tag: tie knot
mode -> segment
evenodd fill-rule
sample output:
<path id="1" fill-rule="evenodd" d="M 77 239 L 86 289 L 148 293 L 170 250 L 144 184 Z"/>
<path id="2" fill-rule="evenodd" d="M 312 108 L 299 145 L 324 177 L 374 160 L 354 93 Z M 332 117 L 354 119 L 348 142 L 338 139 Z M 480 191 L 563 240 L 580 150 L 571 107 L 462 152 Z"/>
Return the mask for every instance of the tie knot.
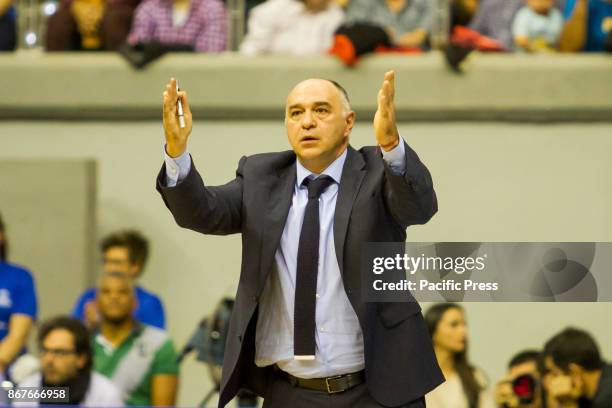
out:
<path id="1" fill-rule="evenodd" d="M 308 199 L 318 199 L 323 192 L 332 184 L 334 183 L 334 179 L 327 175 L 323 175 L 315 179 L 305 178 L 302 184 L 308 188 Z"/>

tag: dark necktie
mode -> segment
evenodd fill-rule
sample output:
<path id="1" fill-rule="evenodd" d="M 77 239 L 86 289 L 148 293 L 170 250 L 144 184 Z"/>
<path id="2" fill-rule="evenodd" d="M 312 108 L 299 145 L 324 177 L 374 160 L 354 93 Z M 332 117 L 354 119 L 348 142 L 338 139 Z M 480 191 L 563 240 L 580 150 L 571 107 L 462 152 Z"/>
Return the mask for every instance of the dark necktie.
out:
<path id="1" fill-rule="evenodd" d="M 302 184 L 308 187 L 308 201 L 306 207 L 300 235 L 297 260 L 297 266 L 294 309 L 294 359 L 310 360 L 314 359 L 316 346 L 315 335 L 316 327 L 315 322 L 317 281 L 319 257 L 319 237 L 320 233 L 319 210 L 319 197 L 334 181 L 331 177 L 324 175 L 313 180 L 306 178 Z"/>

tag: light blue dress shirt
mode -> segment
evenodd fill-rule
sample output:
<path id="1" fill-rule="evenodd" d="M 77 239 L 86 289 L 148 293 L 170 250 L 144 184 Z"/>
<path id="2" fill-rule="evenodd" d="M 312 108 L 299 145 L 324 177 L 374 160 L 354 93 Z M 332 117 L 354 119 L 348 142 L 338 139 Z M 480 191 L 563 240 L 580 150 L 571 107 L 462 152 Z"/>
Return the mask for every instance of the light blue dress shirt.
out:
<path id="1" fill-rule="evenodd" d="M 285 371 L 299 378 L 319 378 L 359 371 L 364 368 L 363 335 L 355 312 L 345 292 L 334 247 L 333 223 L 339 183 L 347 154 L 347 150 L 321 173 L 330 176 L 336 182 L 324 191 L 319 200 L 320 233 L 316 315 L 316 351 L 314 360 L 295 360 L 293 353 L 293 317 L 298 248 L 301 229 L 308 197 L 308 189 L 301 184 L 306 177 L 315 178 L 320 174 L 311 173 L 296 159 L 296 180 L 291 204 L 278 249 L 275 254 L 275 261 L 260 299 L 256 332 L 256 344 L 255 362 L 259 367 L 275 364 Z M 167 187 L 172 187 L 185 178 L 189 172 L 191 164 L 190 155 L 186 152 L 174 159 L 165 154 Z M 401 139 L 399 145 L 391 151 L 381 153 L 394 174 L 403 174 L 405 167 L 404 143 Z"/>

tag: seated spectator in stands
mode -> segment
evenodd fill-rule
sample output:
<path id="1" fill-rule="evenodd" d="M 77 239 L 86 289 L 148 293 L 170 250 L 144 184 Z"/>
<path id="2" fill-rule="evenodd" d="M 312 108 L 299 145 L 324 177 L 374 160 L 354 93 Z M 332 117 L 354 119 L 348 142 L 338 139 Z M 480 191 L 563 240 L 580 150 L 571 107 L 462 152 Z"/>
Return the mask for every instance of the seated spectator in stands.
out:
<path id="1" fill-rule="evenodd" d="M 25 379 L 20 383 L 18 387 L 67 387 L 69 392 L 65 404 L 89 407 L 119 407 L 124 406 L 119 389 L 108 379 L 100 374 L 92 372 L 93 362 L 93 357 L 90 334 L 86 327 L 78 320 L 68 317 L 60 316 L 45 322 L 40 329 L 38 339 L 41 357 L 41 372 Z M 35 403 L 28 402 L 14 403 L 14 405 L 21 406 L 56 403 L 57 402 L 42 399 Z"/>
<path id="2" fill-rule="evenodd" d="M 495 399 L 496 403 L 499 408 L 543 408 L 543 400 L 540 371 L 541 357 L 540 352 L 533 350 L 525 350 L 515 355 L 509 362 L 506 376 L 497 385 L 495 389 Z"/>
<path id="3" fill-rule="evenodd" d="M 133 25 L 127 41 L 130 45 L 156 43 L 170 47 L 174 46 L 189 47 L 196 52 L 206 52 L 210 53 L 221 52 L 226 49 L 227 21 L 225 6 L 220 0 L 143 0 L 136 10 Z"/>
<path id="4" fill-rule="evenodd" d="M 602 360 L 598 346 L 590 334 L 582 330 L 571 328 L 567 328 L 550 339 L 545 345 L 543 354 L 544 358 L 545 375 L 550 377 L 545 384 L 553 407 L 576 407 L 607 408 L 612 407 L 612 365 L 606 363 Z"/>
<path id="5" fill-rule="evenodd" d="M 476 14 L 471 24 L 471 28 L 480 33 L 501 43 L 506 51 L 510 51 L 514 50 L 514 40 L 512 32 L 512 25 L 517 12 L 524 6 L 524 0 L 481 0 Z M 556 4 L 559 9 L 563 9 L 566 0 L 557 0 Z"/>
<path id="6" fill-rule="evenodd" d="M 141 276 L 148 256 L 148 242 L 139 232 L 130 230 L 117 231 L 103 239 L 100 246 L 103 254 L 103 271 L 108 272 L 112 271 L 125 273 L 135 280 Z M 163 305 L 159 297 L 153 293 L 148 291 L 140 286 L 135 286 L 137 305 L 134 316 L 140 322 L 163 329 L 165 328 L 165 315 Z M 72 316 L 82 320 L 90 328 L 96 327 L 99 319 L 96 303 L 96 288 L 89 288 L 78 299 L 72 312 Z"/>
<path id="7" fill-rule="evenodd" d="M 607 51 L 612 53 L 612 0 L 567 0 L 564 11 L 564 16 L 567 20 L 561 37 L 560 46 L 560 51 L 573 52 L 583 51 L 596 52 Z"/>
<path id="8" fill-rule="evenodd" d="M 503 45 L 505 50 L 510 51 L 514 49 L 514 40 L 511 27 L 516 14 L 524 5 L 524 0 L 481 0 L 478 10 L 471 24 L 471 28 L 486 36 L 498 41 Z"/>
<path id="9" fill-rule="evenodd" d="M 16 46 L 17 31 L 16 24 L 16 10 L 13 4 L 13 0 L 0 0 L 0 52 L 5 51 L 13 51 Z"/>
<path id="10" fill-rule="evenodd" d="M 424 318 L 432 339 L 437 359 L 446 381 L 426 395 L 426 407 L 431 408 L 494 408 L 494 401 L 492 396 L 487 390 L 487 382 L 483 372 L 469 363 L 467 356 L 468 338 L 467 327 L 463 309 L 459 305 L 452 303 L 442 303 L 431 306 L 425 314 Z"/>
<path id="11" fill-rule="evenodd" d="M 365 22 L 379 26 L 386 30 L 393 45 L 400 47 L 413 48 L 421 48 L 425 47 L 428 34 L 430 29 L 432 16 L 432 8 L 430 0 L 351 0 L 347 9 L 347 22 Z"/>
<path id="12" fill-rule="evenodd" d="M 173 345 L 165 332 L 155 327 L 140 323 L 133 318 L 133 310 L 136 305 L 132 281 L 126 274 L 113 272 L 104 275 L 100 280 L 97 297 L 97 302 L 101 317 L 101 323 L 94 337 L 94 370 L 111 379 L 121 391 L 127 405 L 146 406 L 175 406 L 178 383 L 178 370 L 177 355 Z"/>
<path id="13" fill-rule="evenodd" d="M 519 10 L 513 22 L 512 31 L 516 49 L 522 51 L 534 52 L 543 51 L 553 51 L 557 49 L 559 40 L 563 26 L 563 18 L 561 12 L 555 8 L 554 0 L 526 0 L 526 6 Z"/>
<path id="14" fill-rule="evenodd" d="M 140 0 L 62 0 L 56 13 L 51 16 L 47 22 L 46 43 L 46 51 L 96 50 L 115 51 L 124 43 L 131 27 L 133 13 Z"/>
<path id="15" fill-rule="evenodd" d="M 5 227 L 0 215 L 0 372 L 10 379 L 10 367 L 16 358 L 25 353 L 25 348 L 29 333 L 37 316 L 37 300 L 34 279 L 29 271 L 19 266 L 8 263 L 8 242 Z"/>
<path id="16" fill-rule="evenodd" d="M 473 19 L 477 12 L 479 5 L 479 0 L 451 0 L 450 25 L 451 28 L 457 26 L 468 26 Z"/>
<path id="17" fill-rule="evenodd" d="M 334 33 L 343 20 L 344 14 L 341 8 L 332 0 L 269 0 L 253 9 L 249 17 L 247 34 L 240 48 L 242 54 L 253 55 L 266 53 L 277 54 L 310 55 L 325 53 L 332 45 Z"/>

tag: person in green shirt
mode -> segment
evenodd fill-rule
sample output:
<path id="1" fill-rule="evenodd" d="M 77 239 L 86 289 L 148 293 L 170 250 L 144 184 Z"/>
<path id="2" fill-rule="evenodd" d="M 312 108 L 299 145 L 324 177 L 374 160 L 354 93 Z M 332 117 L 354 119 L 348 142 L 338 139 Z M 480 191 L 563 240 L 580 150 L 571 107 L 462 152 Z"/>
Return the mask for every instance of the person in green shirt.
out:
<path id="1" fill-rule="evenodd" d="M 178 385 L 178 367 L 176 351 L 166 332 L 154 327 L 140 323 L 132 317 L 136 302 L 132 280 L 126 274 L 115 272 L 105 273 L 100 281 L 97 294 L 97 306 L 101 316 L 101 323 L 93 339 L 95 371 L 109 378 L 120 388 L 127 405 L 148 406 L 175 406 Z"/>

